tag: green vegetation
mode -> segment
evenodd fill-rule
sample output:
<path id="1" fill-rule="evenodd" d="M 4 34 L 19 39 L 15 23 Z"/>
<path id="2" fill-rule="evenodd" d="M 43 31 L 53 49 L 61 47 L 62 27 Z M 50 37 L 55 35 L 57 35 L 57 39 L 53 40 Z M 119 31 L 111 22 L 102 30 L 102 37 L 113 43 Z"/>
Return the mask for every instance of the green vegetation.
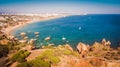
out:
<path id="1" fill-rule="evenodd" d="M 103 51 L 108 51 L 108 49 L 106 48 L 102 48 Z"/>
<path id="2" fill-rule="evenodd" d="M 88 52 L 88 56 L 92 56 L 94 55 L 90 52 L 89 54 Z"/>
<path id="3" fill-rule="evenodd" d="M 11 60 L 14 62 L 18 61 L 16 62 L 22 62 L 27 61 L 25 59 L 30 53 L 30 52 L 23 50 L 20 51 L 12 56 Z"/>
<path id="4" fill-rule="evenodd" d="M 94 64 L 93 61 L 89 61 L 89 62 L 92 66 Z"/>
<path id="5" fill-rule="evenodd" d="M 50 67 L 51 66 L 49 61 L 45 61 L 41 59 L 37 59 L 35 60 L 29 61 L 28 63 L 30 67 Z"/>
<path id="6" fill-rule="evenodd" d="M 27 62 L 23 62 L 23 63 L 17 65 L 16 67 L 30 67 L 30 66 Z"/>
<path id="7" fill-rule="evenodd" d="M 55 56 L 55 51 L 53 50 L 48 50 L 44 52 L 38 57 L 37 58 L 37 59 L 41 59 L 49 61 L 54 64 L 57 64 L 60 60 L 58 56 L 56 54 Z"/>
<path id="8" fill-rule="evenodd" d="M 15 67 L 51 67 L 51 66 L 49 61 L 45 61 L 41 59 L 34 59 L 36 60 L 32 60 L 28 62 L 24 62 L 20 64 L 19 64 Z"/>
<path id="9" fill-rule="evenodd" d="M 4 56 L 8 56 L 7 55 L 9 51 L 7 46 L 5 45 L 0 45 L 0 58 Z"/>
<path id="10" fill-rule="evenodd" d="M 72 55 L 76 57 L 80 57 L 80 55 L 81 54 L 77 53 L 77 51 L 74 51 L 73 50 Z"/>
<path id="11" fill-rule="evenodd" d="M 71 55 L 73 53 L 70 51 L 71 50 L 65 49 L 63 53 L 66 55 Z"/>

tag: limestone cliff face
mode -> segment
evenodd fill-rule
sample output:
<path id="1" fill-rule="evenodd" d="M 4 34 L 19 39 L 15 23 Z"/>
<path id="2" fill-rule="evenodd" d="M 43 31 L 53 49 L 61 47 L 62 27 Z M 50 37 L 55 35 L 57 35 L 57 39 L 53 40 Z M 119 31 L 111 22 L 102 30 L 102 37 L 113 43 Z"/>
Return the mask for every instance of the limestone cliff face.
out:
<path id="1" fill-rule="evenodd" d="M 77 49 L 79 53 L 81 53 L 85 51 L 88 51 L 87 45 L 83 43 L 80 42 L 77 46 Z"/>
<path id="2" fill-rule="evenodd" d="M 65 47 L 72 51 L 73 51 L 73 48 L 68 44 L 66 44 Z"/>
<path id="3" fill-rule="evenodd" d="M 120 63 L 118 62 L 113 62 L 107 61 L 97 58 L 88 58 L 84 59 L 81 59 L 75 62 L 72 67 L 120 67 Z"/>
<path id="4" fill-rule="evenodd" d="M 95 67 L 93 66 L 88 62 L 84 60 L 81 60 L 79 61 L 72 66 L 75 67 Z"/>

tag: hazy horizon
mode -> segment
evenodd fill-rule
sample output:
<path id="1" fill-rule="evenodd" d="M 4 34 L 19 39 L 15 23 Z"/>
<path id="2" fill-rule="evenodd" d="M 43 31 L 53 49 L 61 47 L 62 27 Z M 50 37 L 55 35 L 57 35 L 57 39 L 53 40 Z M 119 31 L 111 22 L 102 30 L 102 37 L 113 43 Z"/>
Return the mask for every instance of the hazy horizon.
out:
<path id="1" fill-rule="evenodd" d="M 57 1 L 53 0 L 19 0 L 21 1 L 13 0 L 0 0 L 0 12 L 3 13 L 1 12 L 16 13 L 37 13 L 35 14 L 40 13 L 61 13 L 76 14 L 81 14 L 85 13 L 92 14 L 120 14 L 120 1 L 118 0 L 112 1 L 114 0 L 96 0 L 98 1 L 94 0 L 80 0 L 82 1 L 76 0 L 61 0 Z"/>

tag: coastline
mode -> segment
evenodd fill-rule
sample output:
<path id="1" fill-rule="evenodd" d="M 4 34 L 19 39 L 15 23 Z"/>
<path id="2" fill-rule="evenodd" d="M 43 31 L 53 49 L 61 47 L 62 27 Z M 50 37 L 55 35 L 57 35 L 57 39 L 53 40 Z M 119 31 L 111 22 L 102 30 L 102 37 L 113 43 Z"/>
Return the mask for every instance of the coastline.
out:
<path id="1" fill-rule="evenodd" d="M 63 17 L 65 16 L 54 16 L 52 17 L 47 17 L 39 19 L 29 20 L 25 22 L 23 22 L 14 26 L 11 26 L 7 28 L 3 29 L 6 34 L 11 35 L 12 35 L 12 32 L 17 28 L 19 28 L 28 24 L 35 23 L 36 22 L 49 20 L 58 18 Z"/>

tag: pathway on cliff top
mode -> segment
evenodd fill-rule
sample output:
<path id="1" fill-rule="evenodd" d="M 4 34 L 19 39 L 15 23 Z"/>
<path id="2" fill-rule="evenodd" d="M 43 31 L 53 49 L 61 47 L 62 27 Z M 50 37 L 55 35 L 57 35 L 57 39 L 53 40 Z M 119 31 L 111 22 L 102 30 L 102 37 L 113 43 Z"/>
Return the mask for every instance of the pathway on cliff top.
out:
<path id="1" fill-rule="evenodd" d="M 42 53 L 48 49 L 37 49 L 35 50 L 29 51 L 32 53 L 25 59 L 28 61 L 35 59 L 37 57 Z"/>

